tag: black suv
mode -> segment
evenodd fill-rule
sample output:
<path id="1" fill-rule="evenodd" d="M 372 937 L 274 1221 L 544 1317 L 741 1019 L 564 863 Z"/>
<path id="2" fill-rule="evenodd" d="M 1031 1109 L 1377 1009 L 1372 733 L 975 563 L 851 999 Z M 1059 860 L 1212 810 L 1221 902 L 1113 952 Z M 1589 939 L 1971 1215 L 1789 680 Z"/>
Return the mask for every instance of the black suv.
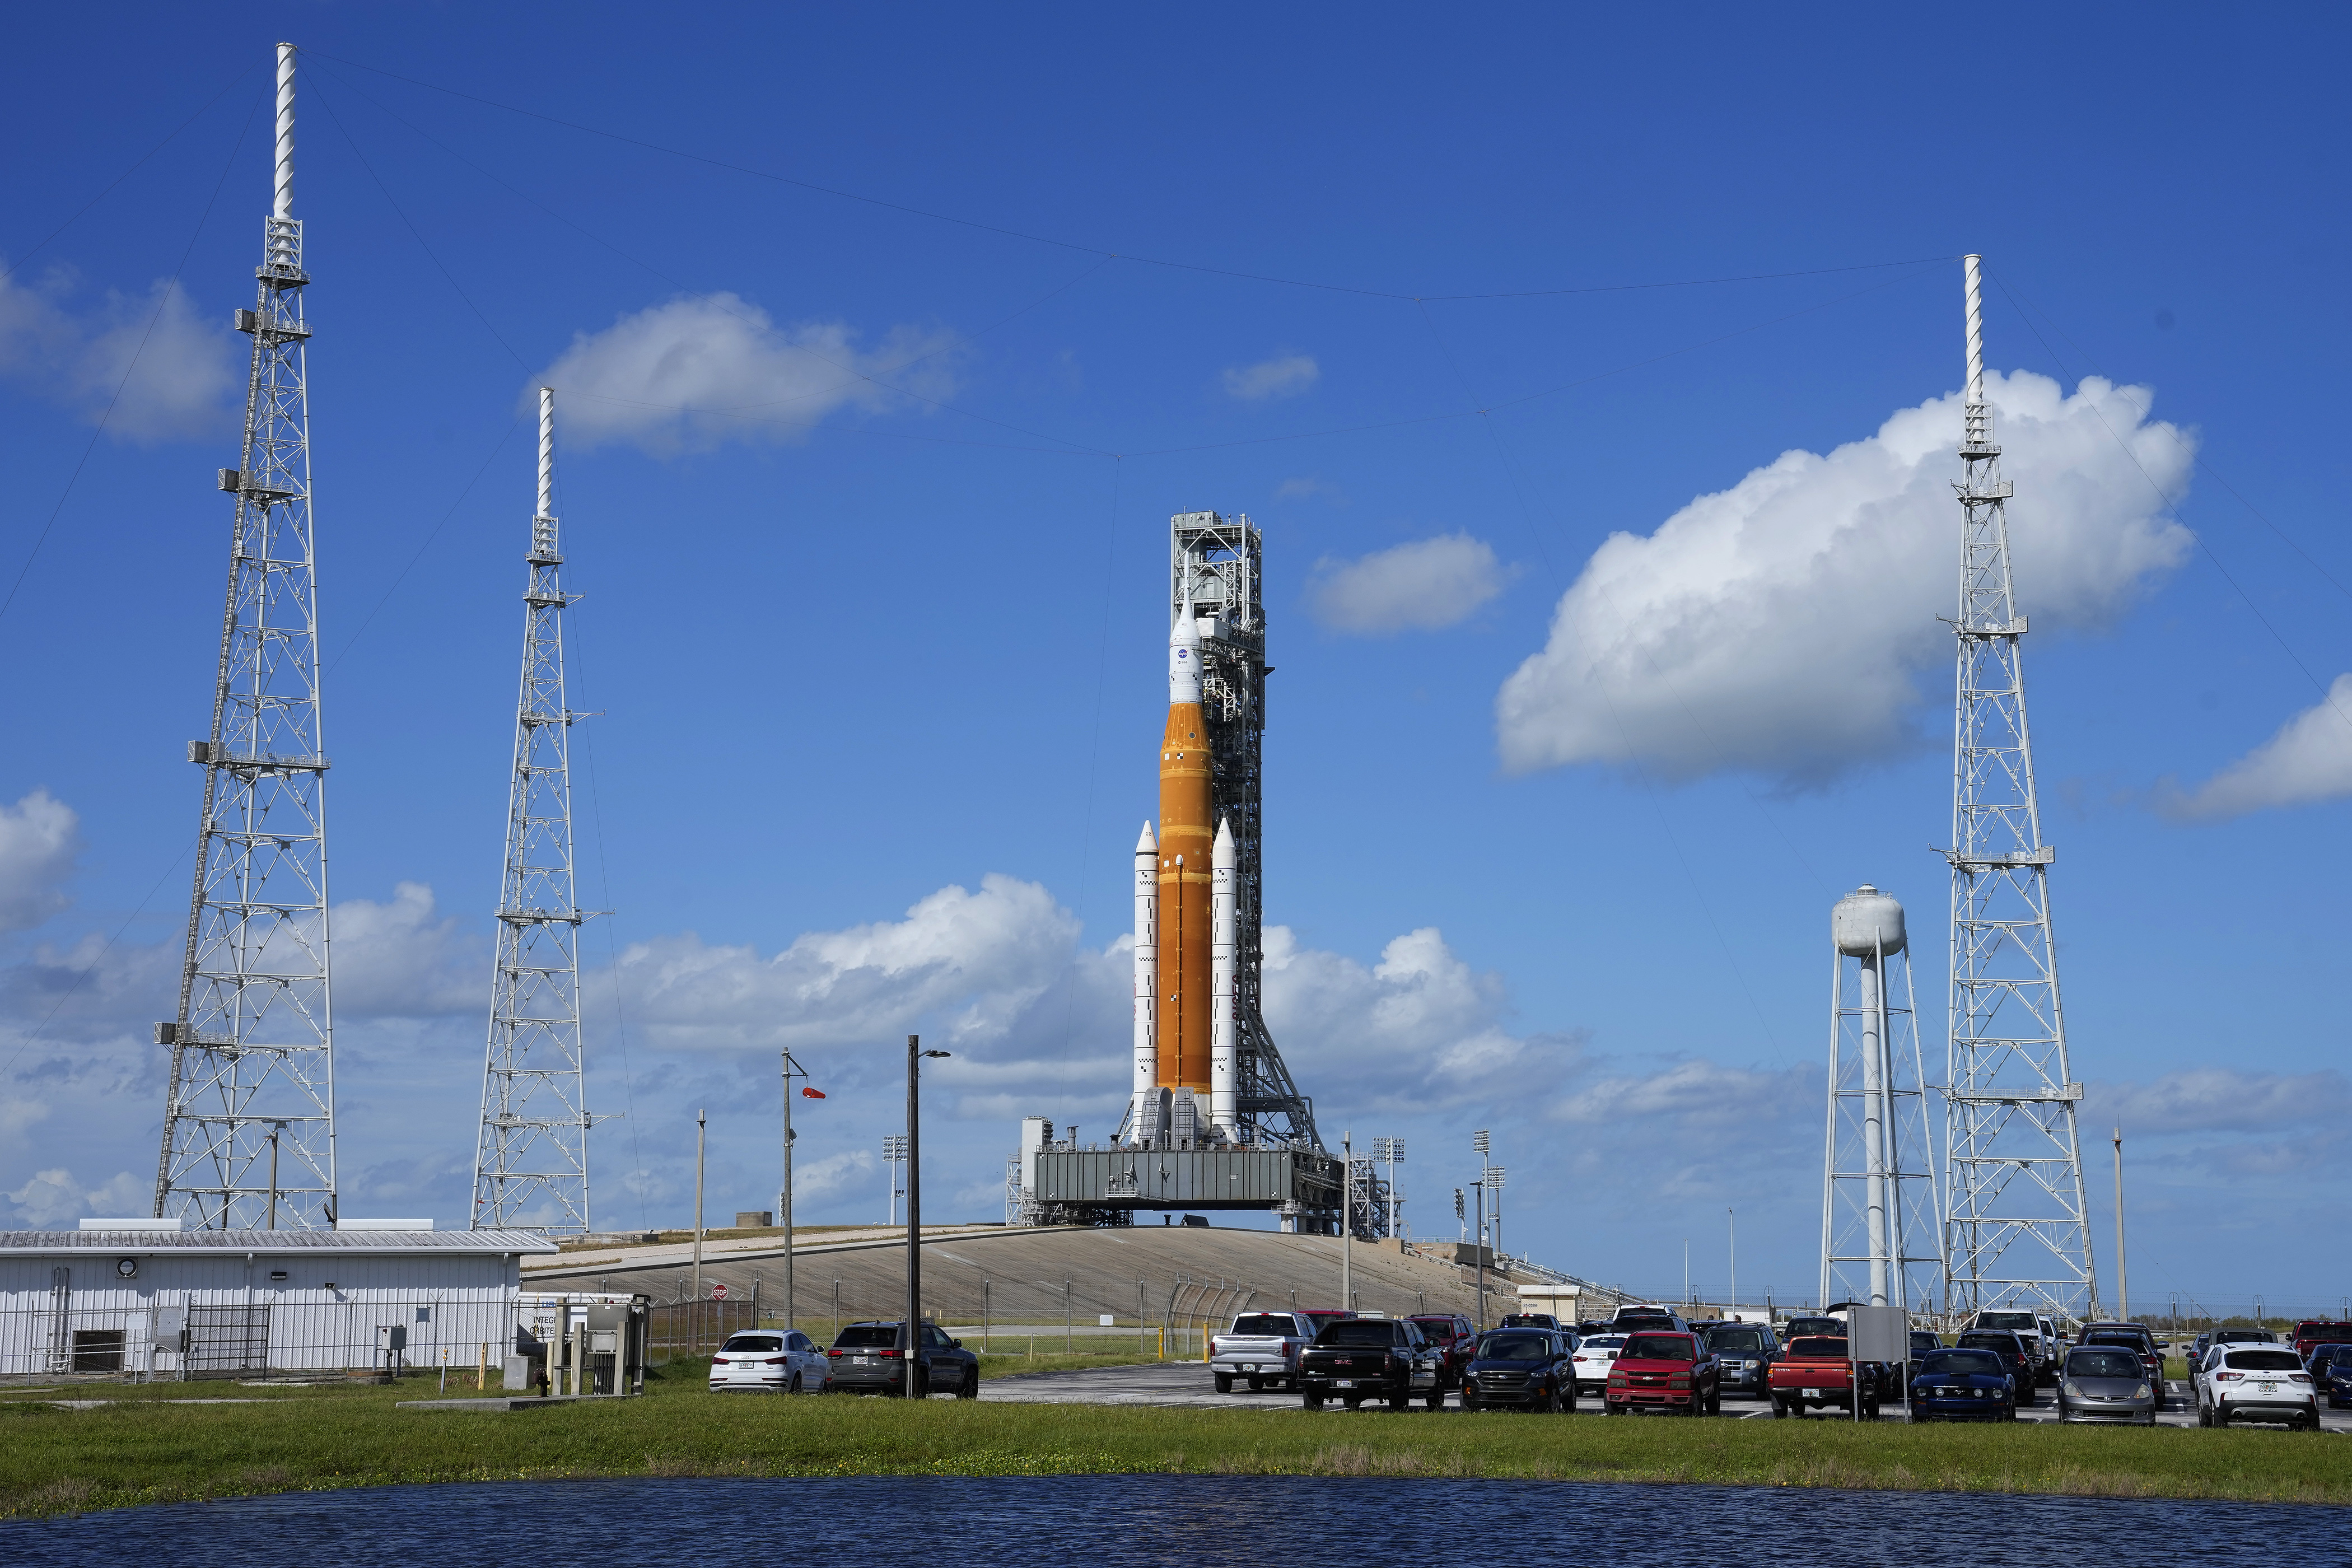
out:
<path id="1" fill-rule="evenodd" d="M 1701 1337 L 1706 1351 L 1717 1358 L 1719 1365 L 1719 1393 L 1770 1399 L 1769 1366 L 1782 1355 L 1780 1341 L 1769 1325 L 1737 1321 L 1724 1321 L 1707 1324 Z"/>
<path id="2" fill-rule="evenodd" d="M 2033 1404 L 2037 1384 L 2037 1368 L 2032 1353 L 2021 1335 L 2011 1330 L 1971 1329 L 1962 1332 L 1957 1340 L 1957 1348 L 1988 1351 L 1999 1356 L 2015 1385 L 2015 1405 L 2021 1406 Z"/>
<path id="3" fill-rule="evenodd" d="M 845 1325 L 827 1353 L 830 1368 L 829 1388 L 831 1392 L 897 1395 L 905 1393 L 905 1325 L 903 1321 L 874 1321 Z M 921 1342 L 917 1359 L 916 1393 L 921 1398 L 934 1392 L 953 1392 L 958 1398 L 976 1399 L 980 1378 L 978 1358 L 927 1320 L 921 1326 Z"/>
<path id="4" fill-rule="evenodd" d="M 1575 1341 L 1560 1331 L 1509 1325 L 1481 1336 L 1462 1391 L 1463 1409 L 1472 1411 L 1502 1407 L 1556 1413 L 1576 1409 L 1575 1372 L 1571 1357 Z"/>

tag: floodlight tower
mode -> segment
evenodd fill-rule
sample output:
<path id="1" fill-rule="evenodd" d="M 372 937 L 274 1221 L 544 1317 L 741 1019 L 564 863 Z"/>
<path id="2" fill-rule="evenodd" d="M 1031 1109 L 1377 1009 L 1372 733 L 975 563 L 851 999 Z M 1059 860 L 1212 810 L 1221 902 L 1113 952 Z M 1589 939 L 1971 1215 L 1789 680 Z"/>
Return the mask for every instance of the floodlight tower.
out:
<path id="1" fill-rule="evenodd" d="M 592 1121 L 585 1103 L 577 951 L 579 931 L 586 916 L 577 906 L 568 767 L 568 729 L 581 715 L 568 709 L 561 616 L 572 599 L 562 587 L 559 521 L 553 510 L 553 393 L 540 388 L 537 507 L 531 521 L 524 642 L 498 924 L 498 943 L 474 1179 L 472 1223 L 475 1228 L 533 1228 L 551 1234 L 584 1235 L 591 1227 L 587 1136 Z"/>
<path id="2" fill-rule="evenodd" d="M 209 739 L 189 742 L 189 759 L 205 768 L 199 835 L 177 1014 L 155 1031 L 172 1052 L 153 1210 L 211 1228 L 331 1226 L 336 1216 L 329 915 L 313 522 L 308 436 L 302 222 L 293 216 L 295 46 L 278 45 L 274 203 L 267 220 L 255 309 L 236 312 L 236 325 L 253 338 L 240 467 L 220 470 L 219 487 L 235 497 L 230 564 Z"/>
<path id="3" fill-rule="evenodd" d="M 1961 453 L 1967 475 L 1955 488 L 1964 513 L 1958 610 L 1952 847 L 1944 852 L 1952 870 L 1947 1139 L 1948 1310 L 1965 1312 L 2017 1302 L 2079 1318 L 2097 1301 L 2074 1113 L 2083 1089 L 2070 1076 L 2046 875 L 2055 852 L 2041 838 L 2019 642 L 2028 625 L 2015 608 L 2004 510 L 2013 487 L 2002 479 L 1984 395 L 1979 258 L 1964 258 L 1968 375 Z"/>
<path id="4" fill-rule="evenodd" d="M 1902 905 L 1867 884 L 1841 899 L 1832 913 L 1833 970 L 1825 1150 L 1821 1301 L 1856 1300 L 1926 1312 L 1938 1310 L 1943 1294 L 1942 1228 Z"/>

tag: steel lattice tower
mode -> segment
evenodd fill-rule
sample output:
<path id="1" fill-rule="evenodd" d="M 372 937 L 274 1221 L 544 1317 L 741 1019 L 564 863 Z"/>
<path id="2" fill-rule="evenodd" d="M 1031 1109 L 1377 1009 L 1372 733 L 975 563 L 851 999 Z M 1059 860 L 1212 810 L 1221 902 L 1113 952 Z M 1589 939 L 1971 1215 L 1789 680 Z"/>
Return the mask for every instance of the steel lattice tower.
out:
<path id="1" fill-rule="evenodd" d="M 579 716 L 567 708 L 561 615 L 570 600 L 561 586 L 559 523 L 553 507 L 553 393 L 540 389 L 538 501 L 531 526 L 524 642 L 500 900 L 498 948 L 475 1173 L 472 1224 L 477 1228 L 524 1227 L 562 1234 L 585 1234 L 590 1219 L 586 1139 L 591 1119 L 585 1105 L 576 939 L 585 916 L 576 903 L 568 771 L 568 729 Z"/>
<path id="2" fill-rule="evenodd" d="M 1958 612 L 1952 843 L 1951 955 L 1948 1052 L 1948 1310 L 1963 1312 L 2015 1302 L 2080 1317 L 2097 1302 L 2074 1113 L 2083 1091 L 2069 1071 L 2047 881 L 2054 851 L 2041 839 L 2019 641 L 2028 626 L 2015 607 L 2005 519 L 2012 486 L 2001 479 L 1983 386 L 1979 258 L 1968 256 L 1965 264 L 1968 377 L 1962 455 L 1967 477 L 1955 488 L 1964 513 Z"/>
<path id="3" fill-rule="evenodd" d="M 205 766 L 200 832 L 177 1016 L 156 1030 L 172 1053 L 154 1210 L 218 1228 L 332 1225 L 336 1212 L 328 892 L 312 510 L 308 435 L 302 222 L 292 216 L 295 47 L 281 42 L 278 51 L 275 186 L 254 310 L 236 312 L 236 326 L 254 337 L 240 468 L 220 471 L 220 488 L 236 495 L 231 556 L 210 739 L 189 743 L 190 759 Z"/>

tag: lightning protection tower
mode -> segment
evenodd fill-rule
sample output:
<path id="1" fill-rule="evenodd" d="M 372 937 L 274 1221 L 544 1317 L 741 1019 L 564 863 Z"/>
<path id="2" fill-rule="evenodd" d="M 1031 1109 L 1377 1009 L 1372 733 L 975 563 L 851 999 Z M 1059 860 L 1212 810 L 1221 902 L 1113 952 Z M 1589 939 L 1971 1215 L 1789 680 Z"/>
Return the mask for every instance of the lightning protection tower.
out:
<path id="1" fill-rule="evenodd" d="M 188 743 L 189 759 L 205 768 L 199 836 L 177 1015 L 155 1032 L 172 1052 L 153 1211 L 217 1229 L 331 1226 L 336 1211 L 328 889 L 313 524 L 308 435 L 302 222 L 293 216 L 295 47 L 278 46 L 275 183 L 254 310 L 236 312 L 236 325 L 253 339 L 240 467 L 220 471 L 219 487 L 235 497 L 229 571 L 210 738 Z"/>
<path id="2" fill-rule="evenodd" d="M 474 1184 L 473 1224 L 476 1228 L 527 1227 L 554 1234 L 585 1234 L 591 1220 L 586 1136 L 592 1121 L 585 1104 L 576 940 L 585 916 L 576 904 L 568 772 L 568 733 L 578 714 L 568 709 L 561 616 L 571 599 L 561 587 L 559 523 L 553 509 L 553 393 L 541 388 L 537 505 L 531 522 L 523 652 L 498 926 L 498 945 Z"/>
<path id="3" fill-rule="evenodd" d="M 1848 1300 L 1931 1313 L 1943 1297 L 1942 1228 L 1902 905 L 1866 884 L 1838 901 L 1832 913 L 1833 967 L 1824 1176 L 1822 1303 Z"/>
<path id="4" fill-rule="evenodd" d="M 2054 851 L 2041 839 L 2020 647 L 2028 622 L 2016 612 L 2005 521 L 2012 486 L 2002 479 L 1984 395 L 1979 258 L 1964 258 L 1967 349 L 1962 480 L 1955 488 L 1964 513 L 1958 610 L 1952 847 L 1944 852 L 1951 868 L 1951 954 L 1948 1048 L 1948 1310 L 1961 1313 L 2015 1302 L 2079 1318 L 2097 1301 L 2074 1114 L 2083 1089 L 2070 1073 L 2046 877 Z"/>

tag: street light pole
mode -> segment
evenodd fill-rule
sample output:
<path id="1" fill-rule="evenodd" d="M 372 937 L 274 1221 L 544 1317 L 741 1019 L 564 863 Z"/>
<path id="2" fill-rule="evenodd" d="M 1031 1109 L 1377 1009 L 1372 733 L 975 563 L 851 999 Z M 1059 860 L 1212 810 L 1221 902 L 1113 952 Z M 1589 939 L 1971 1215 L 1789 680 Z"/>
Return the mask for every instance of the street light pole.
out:
<path id="1" fill-rule="evenodd" d="M 690 1340 L 690 1349 L 699 1349 L 701 1289 L 700 1281 L 704 1233 L 704 1186 L 707 1121 L 705 1111 L 698 1109 L 694 1226 L 693 1275 Z"/>
<path id="2" fill-rule="evenodd" d="M 2125 1249 L 2125 1216 L 2121 1152 L 2122 1142 L 2119 1125 L 2114 1131 L 2115 1201 L 2117 1279 L 2117 1317 L 2123 1321 L 2129 1321 L 2127 1282 Z"/>
<path id="3" fill-rule="evenodd" d="M 1727 1205 L 1727 1211 L 1728 1239 L 1729 1281 L 1729 1295 L 1728 1307 L 1734 1320 L 1738 1318 L 1736 1279 L 1736 1211 Z"/>
<path id="4" fill-rule="evenodd" d="M 907 1331 L 904 1351 L 904 1394 L 910 1399 L 917 1396 L 921 1331 L 920 1302 L 919 1215 L 919 1066 L 920 1058 L 946 1058 L 950 1054 L 941 1050 L 920 1050 L 919 1034 L 908 1036 L 906 1153 L 908 1209 L 907 1228 Z"/>
<path id="5" fill-rule="evenodd" d="M 1475 1211 L 1474 1248 L 1474 1261 L 1475 1266 L 1477 1329 L 1483 1333 L 1486 1325 L 1486 1262 L 1487 1254 L 1484 1200 L 1486 1189 L 1483 1178 L 1473 1184 Z"/>

